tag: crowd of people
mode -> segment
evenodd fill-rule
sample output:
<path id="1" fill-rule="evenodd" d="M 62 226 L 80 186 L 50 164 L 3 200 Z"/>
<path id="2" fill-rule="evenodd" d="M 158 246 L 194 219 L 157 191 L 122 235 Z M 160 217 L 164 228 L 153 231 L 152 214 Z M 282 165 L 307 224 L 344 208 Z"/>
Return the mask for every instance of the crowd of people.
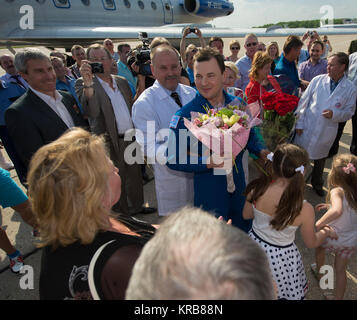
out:
<path id="1" fill-rule="evenodd" d="M 223 56 L 224 40 L 213 36 L 207 44 L 200 29 L 187 27 L 183 32 L 179 52 L 166 38 L 156 38 L 132 49 L 129 43 L 121 43 L 115 48 L 111 38 L 85 48 L 78 45 L 72 47 L 71 58 L 56 50 L 47 55 L 37 49 L 20 50 L 15 56 L 0 56 L 0 64 L 6 73 L 0 80 L 0 138 L 11 162 L 0 156 L 0 206 L 15 209 L 32 228 L 42 252 L 40 285 L 40 299 L 304 299 L 308 288 L 304 266 L 294 239 L 298 228 L 307 248 L 316 248 L 316 264 L 310 267 L 318 280 L 326 249 L 335 253 L 336 287 L 334 299 L 343 299 L 346 287 L 346 268 L 357 247 L 357 128 L 356 111 L 357 89 L 357 53 L 334 52 L 327 35 L 322 38 L 315 32 L 308 32 L 302 37 L 288 36 L 281 51 L 277 42 L 262 43 L 255 34 L 247 34 L 242 45 L 245 54 L 239 58 L 241 44 L 235 39 L 229 43 L 230 56 Z M 196 114 L 219 109 L 237 101 L 243 109 L 252 104 L 258 104 L 257 120 L 264 121 L 264 94 L 276 91 L 292 95 L 300 99 L 295 113 L 296 122 L 291 136 L 273 150 L 268 149 L 259 125 L 250 129 L 246 144 L 236 156 L 215 153 L 188 132 L 187 123 Z M 309 179 L 316 194 L 322 198 L 325 194 L 323 176 L 326 159 L 335 156 L 328 178 L 327 200 L 315 208 L 304 199 L 305 186 Z M 18 273 L 24 265 L 22 254 L 11 244 L 4 230 L 0 228 L 0 247 L 9 255 L 11 271 Z M 153 168 L 158 208 L 144 206 L 143 184 L 148 180 L 147 163 Z M 345 124 L 351 118 L 353 130 L 350 154 L 338 155 L 338 146 Z M 160 226 L 138 220 L 133 215 L 156 213 L 163 218 Z M 261 175 L 255 179 L 249 179 L 249 156 L 258 165 Z M 11 178 L 8 172 L 15 169 L 22 189 Z M 197 36 L 201 47 L 189 42 L 189 33 Z M 317 222 L 315 211 L 328 210 Z M 313 161 L 312 173 L 308 173 L 309 161 Z M 227 174 L 227 162 L 232 170 Z"/>

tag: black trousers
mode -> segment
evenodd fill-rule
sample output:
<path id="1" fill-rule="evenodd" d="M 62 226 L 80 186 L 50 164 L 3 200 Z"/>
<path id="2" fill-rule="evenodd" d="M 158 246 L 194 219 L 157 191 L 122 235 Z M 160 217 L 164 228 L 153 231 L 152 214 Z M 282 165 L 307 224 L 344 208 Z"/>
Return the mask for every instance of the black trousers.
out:
<path id="1" fill-rule="evenodd" d="M 322 189 L 324 183 L 323 178 L 323 174 L 326 158 L 324 158 L 322 159 L 314 160 L 313 170 L 312 171 L 311 178 L 311 182 L 312 186 L 318 189 Z"/>

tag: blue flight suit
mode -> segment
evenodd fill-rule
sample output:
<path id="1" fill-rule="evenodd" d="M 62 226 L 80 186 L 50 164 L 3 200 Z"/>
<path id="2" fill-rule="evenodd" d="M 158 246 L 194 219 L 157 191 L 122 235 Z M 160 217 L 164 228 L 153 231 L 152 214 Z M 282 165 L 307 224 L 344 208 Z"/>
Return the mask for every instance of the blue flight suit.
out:
<path id="1" fill-rule="evenodd" d="M 184 117 L 191 121 L 191 112 L 197 112 L 206 113 L 204 106 L 212 107 L 204 97 L 197 93 L 196 97 L 189 103 L 176 112 L 170 123 L 170 133 L 168 141 L 168 167 L 174 170 L 190 172 L 194 172 L 194 206 L 199 207 L 206 211 L 213 213 L 217 217 L 222 216 L 225 220 L 232 219 L 232 224 L 246 232 L 251 229 L 252 220 L 243 220 L 242 213 L 245 202 L 244 192 L 246 187 L 242 163 L 242 151 L 237 156 L 235 162 L 238 172 L 233 166 L 233 176 L 236 189 L 232 194 L 227 191 L 227 182 L 226 175 L 214 175 L 213 169 L 208 169 L 206 165 L 208 156 L 205 156 L 206 147 L 194 137 L 187 137 L 187 148 L 180 148 L 179 137 L 180 130 L 188 130 L 184 124 Z M 259 156 L 261 150 L 266 147 L 261 143 L 253 130 L 251 130 L 246 148 L 250 152 Z M 193 139 L 191 143 L 198 143 L 198 154 L 195 156 L 190 152 L 190 140 Z M 229 95 L 224 91 L 226 105 L 237 98 Z M 186 164 L 179 164 L 179 158 L 187 160 Z"/>
<path id="2" fill-rule="evenodd" d="M 83 114 L 83 110 L 80 102 L 77 96 L 75 89 L 75 85 L 76 79 L 74 79 L 68 76 L 65 76 L 66 80 L 68 81 L 67 83 L 62 81 L 58 79 L 56 81 L 56 90 L 60 90 L 68 92 L 74 97 L 76 101 L 81 113 Z"/>
<path id="3" fill-rule="evenodd" d="M 0 138 L 9 156 L 15 167 L 18 176 L 22 184 L 24 184 L 26 180 L 26 174 L 27 170 L 25 165 L 21 159 L 19 155 L 20 150 L 18 151 L 15 146 L 8 132 L 4 118 L 5 112 L 12 103 L 14 102 L 26 92 L 26 89 L 12 82 L 7 82 L 0 80 Z"/>

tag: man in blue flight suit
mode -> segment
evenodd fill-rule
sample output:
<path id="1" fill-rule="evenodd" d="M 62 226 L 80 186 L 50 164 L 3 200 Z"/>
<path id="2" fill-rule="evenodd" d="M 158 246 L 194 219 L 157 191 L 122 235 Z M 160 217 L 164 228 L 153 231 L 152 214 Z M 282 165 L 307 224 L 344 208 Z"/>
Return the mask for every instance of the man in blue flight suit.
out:
<path id="1" fill-rule="evenodd" d="M 224 58 L 217 50 L 210 48 L 203 48 L 194 56 L 194 69 L 195 81 L 198 92 L 195 98 L 189 103 L 176 112 L 171 121 L 169 126 L 171 130 L 168 142 L 168 161 L 167 165 L 172 169 L 181 171 L 194 172 L 194 205 L 210 212 L 214 213 L 217 217 L 221 216 L 227 221 L 232 218 L 232 224 L 247 232 L 251 229 L 251 220 L 243 220 L 242 216 L 242 212 L 245 202 L 245 198 L 243 194 L 246 186 L 242 164 L 242 158 L 243 152 L 240 152 L 234 160 L 237 170 L 233 168 L 233 176 L 235 187 L 235 191 L 231 193 L 227 191 L 227 180 L 226 175 L 216 175 L 213 169 L 222 168 L 224 164 L 223 159 L 213 162 L 218 156 L 203 150 L 201 142 L 198 142 L 198 154 L 194 155 L 197 151 L 190 150 L 190 142 L 185 140 L 184 147 L 180 137 L 180 130 L 182 139 L 182 132 L 187 130 L 184 124 L 184 118 L 191 119 L 191 112 L 197 112 L 206 113 L 204 107 L 216 108 L 229 103 L 236 98 L 226 93 L 223 89 L 224 71 L 225 71 Z M 251 152 L 265 160 L 268 152 L 258 139 L 253 130 L 251 130 L 246 148 Z M 197 142 L 196 138 L 191 139 Z"/>
<path id="2" fill-rule="evenodd" d="M 12 82 L 7 82 L 0 79 L 0 139 L 1 139 L 6 151 L 14 165 L 16 171 L 21 183 L 25 183 L 26 179 L 26 168 L 17 151 L 8 132 L 5 121 L 4 116 L 5 112 L 12 103 L 14 102 L 26 92 L 25 88 Z"/>

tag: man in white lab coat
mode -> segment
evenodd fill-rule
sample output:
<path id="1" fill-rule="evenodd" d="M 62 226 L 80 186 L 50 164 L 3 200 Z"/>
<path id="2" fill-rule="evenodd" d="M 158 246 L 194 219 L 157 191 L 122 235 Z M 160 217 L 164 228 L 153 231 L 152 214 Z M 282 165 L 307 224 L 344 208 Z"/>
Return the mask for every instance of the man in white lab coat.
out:
<path id="1" fill-rule="evenodd" d="M 154 84 L 143 92 L 133 105 L 132 114 L 133 122 L 137 130 L 136 135 L 136 139 L 142 148 L 149 163 L 154 163 L 156 193 L 158 204 L 158 212 L 160 216 L 165 216 L 187 205 L 193 205 L 193 173 L 180 172 L 172 170 L 166 166 L 165 147 L 169 132 L 169 124 L 173 116 L 179 108 L 191 101 L 196 96 L 196 90 L 188 86 L 179 83 L 181 72 L 181 68 L 177 51 L 173 48 L 167 45 L 160 45 L 153 50 L 151 54 L 151 67 L 152 73 L 156 80 Z"/>
<path id="2" fill-rule="evenodd" d="M 310 159 L 314 160 L 314 167 L 312 172 L 311 183 L 314 189 L 319 196 L 324 196 L 323 185 L 323 180 L 322 176 L 325 162 L 327 156 L 336 136 L 339 122 L 346 121 L 352 117 L 355 111 L 355 106 L 357 93 L 357 89 L 353 83 L 348 79 L 344 72 L 348 70 L 349 62 L 347 54 L 343 53 L 338 53 L 329 57 L 327 70 L 328 74 L 315 77 L 310 83 L 307 89 L 300 100 L 297 112 L 296 134 L 294 143 L 304 148 L 308 151 Z"/>
<path id="3" fill-rule="evenodd" d="M 348 77 L 354 84 L 357 89 L 357 52 L 353 52 L 349 57 L 349 68 Z M 350 148 L 350 152 L 355 155 L 357 155 L 357 113 L 355 110 L 355 113 L 352 118 L 352 139 Z"/>

